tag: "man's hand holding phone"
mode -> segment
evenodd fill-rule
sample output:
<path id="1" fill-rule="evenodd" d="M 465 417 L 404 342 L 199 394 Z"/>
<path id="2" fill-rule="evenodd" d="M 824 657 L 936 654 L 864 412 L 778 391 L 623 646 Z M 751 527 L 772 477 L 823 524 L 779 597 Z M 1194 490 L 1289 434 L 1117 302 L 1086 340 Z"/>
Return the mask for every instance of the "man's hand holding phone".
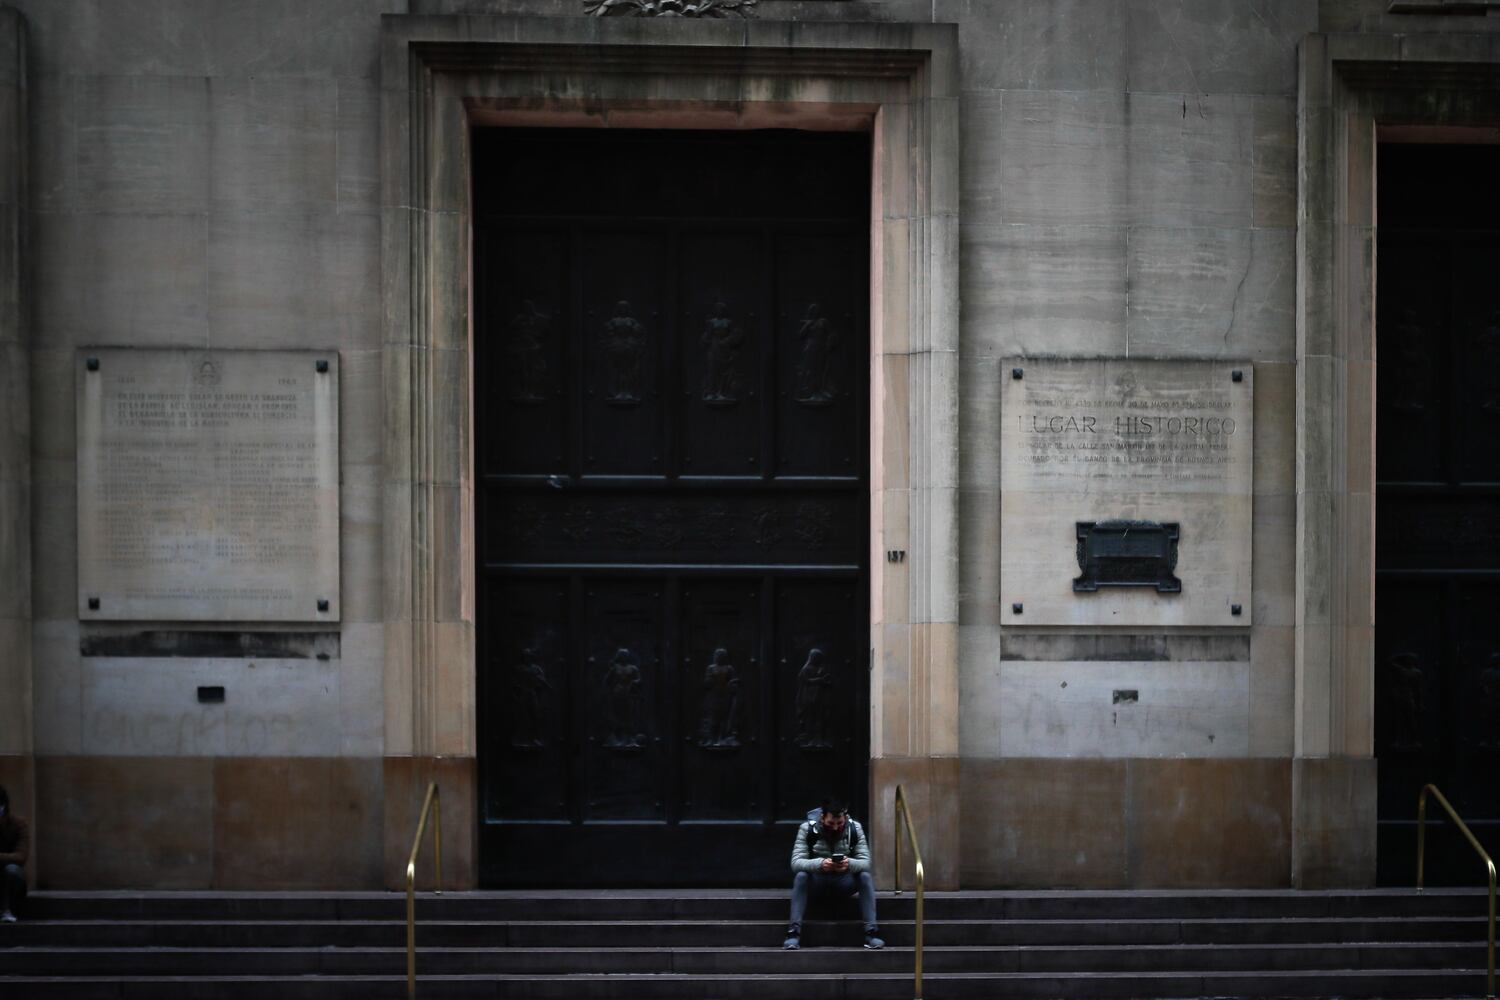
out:
<path id="1" fill-rule="evenodd" d="M 831 857 L 823 860 L 822 867 L 823 871 L 829 873 L 841 873 L 849 871 L 849 862 L 846 856 L 842 854 L 836 854 Z"/>

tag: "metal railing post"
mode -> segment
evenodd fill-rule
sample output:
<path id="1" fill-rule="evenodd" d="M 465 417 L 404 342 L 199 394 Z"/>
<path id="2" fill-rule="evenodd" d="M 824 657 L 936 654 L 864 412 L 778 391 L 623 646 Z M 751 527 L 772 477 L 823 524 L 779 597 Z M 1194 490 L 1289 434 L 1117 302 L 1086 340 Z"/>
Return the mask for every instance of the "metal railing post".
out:
<path id="1" fill-rule="evenodd" d="M 904 830 L 913 852 L 916 888 L 914 932 L 914 1000 L 922 1000 L 923 946 L 925 886 L 925 869 L 919 845 L 910 816 L 910 808 L 905 798 L 903 786 L 897 785 L 895 793 L 895 895 L 901 895 L 901 834 Z"/>
<path id="2" fill-rule="evenodd" d="M 1425 829 L 1426 797 L 1430 791 L 1486 865 L 1488 880 L 1487 988 L 1486 995 L 1489 1000 L 1495 1000 L 1496 891 L 1497 887 L 1496 868 L 1493 861 L 1472 832 L 1438 788 L 1429 782 L 1419 793 L 1418 807 L 1417 864 L 1417 889 L 1420 894 L 1424 887 Z"/>
<path id="3" fill-rule="evenodd" d="M 439 789 L 436 782 L 430 782 L 420 814 L 406 868 L 407 898 L 407 956 L 408 998 L 416 998 L 415 934 L 415 879 L 416 863 L 428 817 L 436 804 L 437 810 L 434 816 L 434 831 L 436 866 L 436 879 L 435 894 L 441 894 L 441 818 Z"/>

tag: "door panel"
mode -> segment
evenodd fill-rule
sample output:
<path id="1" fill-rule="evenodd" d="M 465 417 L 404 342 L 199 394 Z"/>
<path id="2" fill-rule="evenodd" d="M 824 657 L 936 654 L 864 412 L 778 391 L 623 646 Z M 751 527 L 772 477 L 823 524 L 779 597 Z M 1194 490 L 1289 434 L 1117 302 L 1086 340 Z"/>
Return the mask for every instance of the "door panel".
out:
<path id="1" fill-rule="evenodd" d="M 1376 752 L 1379 762 L 1379 879 L 1390 884 L 1409 884 L 1414 876 L 1416 798 L 1423 783 L 1439 786 L 1484 843 L 1500 842 L 1500 787 L 1493 778 L 1500 765 L 1500 443 L 1500 287 L 1500 198 L 1495 198 L 1493 178 L 1500 174 L 1500 147 L 1382 146 L 1380 155 L 1377 347 Z M 1433 882 L 1474 884 L 1476 872 L 1472 852 L 1446 820 L 1433 819 L 1429 835 L 1428 875 Z"/>
<path id="2" fill-rule="evenodd" d="M 868 284 L 868 139 L 862 136 L 482 130 L 475 133 L 475 416 L 482 882 L 493 885 L 781 885 L 796 821 L 826 794 L 846 795 L 862 811 L 868 768 Z M 608 166 L 597 184 L 575 191 L 581 162 Z"/>

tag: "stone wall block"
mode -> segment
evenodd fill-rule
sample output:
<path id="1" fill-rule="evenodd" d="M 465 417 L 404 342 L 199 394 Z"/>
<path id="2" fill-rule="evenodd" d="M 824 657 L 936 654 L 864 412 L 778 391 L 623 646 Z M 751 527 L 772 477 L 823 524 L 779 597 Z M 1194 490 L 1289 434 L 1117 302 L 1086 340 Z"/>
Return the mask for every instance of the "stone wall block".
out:
<path id="1" fill-rule="evenodd" d="M 1355 362 L 1373 362 L 1375 350 L 1375 275 L 1376 259 L 1374 226 L 1338 226 L 1335 232 L 1336 245 L 1335 254 L 1339 275 L 1333 296 L 1336 309 L 1335 352 Z"/>
<path id="2" fill-rule="evenodd" d="M 965 90 L 1123 90 L 1125 86 L 1124 7 L 1122 0 L 1011 0 L 1000 5 L 991 0 L 938 0 L 931 14 L 938 23 L 958 23 L 963 42 L 959 54 Z"/>
<path id="3" fill-rule="evenodd" d="M 0 658 L 0 691 L 5 694 L 0 700 L 0 755 L 27 755 L 33 752 L 33 699 L 32 624 L 28 619 L 0 614 L 0 649 L 5 653 Z"/>
<path id="4" fill-rule="evenodd" d="M 199 77 L 133 76 L 82 76 L 77 79 L 76 167 L 77 205 L 85 211 L 182 214 L 206 212 L 209 193 L 209 80 Z"/>
<path id="5" fill-rule="evenodd" d="M 877 564 L 882 590 L 880 601 L 875 607 L 879 622 L 897 623 L 909 621 L 910 577 L 912 562 L 908 560 L 897 563 Z M 885 551 L 896 550 L 906 551 L 910 549 L 909 490 L 882 490 L 881 495 L 881 545 L 873 558 L 883 560 Z"/>
<path id="6" fill-rule="evenodd" d="M 386 621 L 410 620 L 412 614 L 411 574 L 416 556 L 413 550 L 416 541 L 413 537 L 413 510 L 414 488 L 411 484 L 386 481 L 382 489 L 382 516 L 384 557 L 386 570 L 382 588 L 384 592 L 383 616 Z"/>
<path id="7" fill-rule="evenodd" d="M 1374 574 L 1375 508 L 1374 497 L 1367 491 L 1341 492 L 1335 495 L 1334 522 L 1343 535 L 1341 545 L 1344 563 L 1348 570 L 1341 579 L 1344 601 L 1335 622 L 1352 625 L 1370 625 L 1374 623 Z"/>
<path id="8" fill-rule="evenodd" d="M 43 889 L 204 889 L 212 887 L 214 854 L 214 760 L 202 757 L 126 757 L 38 756 L 36 763 L 37 787 L 36 830 L 45 832 L 47 861 L 39 880 Z"/>
<path id="9" fill-rule="evenodd" d="M 876 359 L 882 371 L 877 378 L 877 387 L 883 394 L 875 413 L 873 432 L 876 438 L 878 468 L 874 479 L 888 489 L 902 489 L 910 485 L 908 459 L 909 453 L 908 356 L 887 354 Z"/>
<path id="10" fill-rule="evenodd" d="M 341 473 L 340 496 L 341 511 L 340 542 L 340 619 L 346 625 L 357 622 L 378 622 L 382 619 L 384 550 L 381 517 L 382 501 L 381 468 L 377 465 L 353 465 L 345 463 Z"/>
<path id="11" fill-rule="evenodd" d="M 346 621 L 341 630 L 341 657 L 337 665 L 340 706 L 341 755 L 345 757 L 379 757 L 384 751 L 384 642 L 385 630 L 382 622 L 350 623 Z"/>
<path id="12" fill-rule="evenodd" d="M 208 327 L 207 290 L 207 232 L 202 217 L 134 214 L 46 216 L 35 232 L 34 327 L 36 342 L 52 348 L 79 345 L 154 347 L 205 346 Z"/>
<path id="13" fill-rule="evenodd" d="M 975 226 L 964 225 L 961 294 L 964 312 L 964 352 L 966 360 L 977 354 L 1012 356 L 1059 354 L 1124 354 L 1126 350 L 1126 229 L 1122 227 L 1046 226 L 1019 225 Z"/>
<path id="14" fill-rule="evenodd" d="M 894 887 L 893 849 L 898 837 L 894 807 L 896 786 L 901 785 L 911 812 L 911 818 L 923 855 L 927 891 L 958 888 L 963 824 L 960 820 L 960 763 L 957 757 L 880 758 L 871 761 L 871 812 L 868 822 L 872 842 L 882 846 L 874 853 L 874 873 L 878 887 Z M 912 856 L 904 832 L 900 835 L 903 854 L 902 887 L 909 891 L 915 887 Z"/>
<path id="15" fill-rule="evenodd" d="M 1292 98 L 1257 98 L 1252 101 L 1252 224 L 1258 228 L 1294 228 L 1297 220 L 1297 130 L 1296 103 Z"/>
<path id="16" fill-rule="evenodd" d="M 1128 55 L 1128 87 L 1133 91 L 1196 93 L 1292 94 L 1296 86 L 1295 46 L 1304 35 L 1317 29 L 1318 6 L 1294 0 L 1270 0 L 1249 4 L 1234 0 L 1126 0 L 1124 46 Z"/>
<path id="17" fill-rule="evenodd" d="M 1121 834 L 1126 820 L 1127 762 L 1122 760 L 1023 759 L 985 760 L 965 757 L 961 764 L 960 796 L 964 807 L 964 826 L 975 833 L 962 839 L 960 873 L 963 885 L 1027 888 L 1115 888 L 1127 884 L 1126 837 Z"/>
<path id="18" fill-rule="evenodd" d="M 934 216 L 957 215 L 960 205 L 959 166 L 961 159 L 960 100 L 956 97 L 926 101 L 926 116 L 933 174 L 930 180 L 929 193 L 926 211 Z"/>
<path id="19" fill-rule="evenodd" d="M 74 618 L 78 615 L 76 486 L 73 479 L 74 463 L 72 459 L 35 461 L 32 468 L 33 480 L 31 499 L 31 549 L 33 553 L 33 570 L 31 582 L 33 615 L 39 620 Z"/>
<path id="20" fill-rule="evenodd" d="M 39 213 L 66 211 L 75 207 L 77 198 L 76 111 L 75 93 L 79 78 L 69 75 L 36 78 L 29 87 L 30 99 L 31 140 L 28 145 L 30 200 L 33 211 Z M 39 218 L 36 224 L 45 224 L 45 220 Z"/>
<path id="21" fill-rule="evenodd" d="M 1333 626 L 1325 624 L 1298 624 L 1296 635 L 1297 656 L 1294 711 L 1295 729 L 1294 753 L 1300 757 L 1329 756 L 1333 749 L 1332 715 Z"/>
<path id="22" fill-rule="evenodd" d="M 1376 851 L 1376 761 L 1371 758 L 1318 758 L 1300 757 L 1293 761 L 1293 793 L 1295 812 L 1293 864 L 1293 884 L 1301 889 L 1366 888 L 1374 884 Z"/>
<path id="23" fill-rule="evenodd" d="M 447 485 L 457 485 L 468 477 L 470 445 L 470 358 L 466 349 L 434 349 L 427 352 L 430 361 L 432 380 L 429 391 L 432 411 L 428 417 L 433 427 L 442 430 L 433 436 L 430 470 L 433 482 Z"/>
<path id="24" fill-rule="evenodd" d="M 1295 700 L 1295 651 L 1293 626 L 1266 626 L 1259 617 L 1251 635 L 1249 742 L 1249 755 L 1256 757 L 1291 757 L 1293 750 L 1293 712 Z"/>
<path id="25" fill-rule="evenodd" d="M 1296 480 L 1296 365 L 1290 362 L 1258 362 L 1255 367 L 1253 486 L 1255 494 L 1280 495 L 1294 492 Z"/>
<path id="26" fill-rule="evenodd" d="M 0 339 L 0 483 L 30 483 L 29 458 L 33 433 L 31 429 L 30 352 L 23 343 Z"/>
<path id="27" fill-rule="evenodd" d="M 32 564 L 30 528 L 31 516 L 31 484 L 23 478 L 0 478 L 0 561 L 0 566 L 4 571 L 0 576 L 0 620 L 25 621 L 30 619 L 33 605 L 30 581 Z"/>
<path id="28" fill-rule="evenodd" d="M 339 212 L 373 213 L 380 207 L 380 182 L 379 169 L 381 153 L 378 131 L 381 123 L 379 88 L 375 82 L 361 78 L 344 78 L 337 81 L 336 199 Z"/>
<path id="29" fill-rule="evenodd" d="M 383 384 L 383 351 L 376 349 L 345 349 L 340 352 L 340 460 L 345 466 L 379 464 L 382 456 Z"/>
<path id="30" fill-rule="evenodd" d="M 1371 493 L 1375 488 L 1374 468 L 1375 428 L 1375 364 L 1370 361 L 1348 361 L 1347 368 L 1345 420 L 1348 431 L 1344 457 L 1346 466 L 1345 489 L 1353 493 Z"/>
<path id="31" fill-rule="evenodd" d="M 450 560 L 462 560 L 466 551 L 463 490 L 456 485 L 441 484 L 428 487 L 430 498 L 427 510 L 431 520 L 431 550 L 425 557 L 433 561 L 435 591 L 431 594 L 433 621 L 445 623 L 456 622 L 462 619 L 463 597 L 460 582 L 460 566 L 451 564 Z"/>
<path id="32" fill-rule="evenodd" d="M 1026 223 L 1044 225 L 1115 225 L 1127 222 L 1128 194 L 1124 94 L 1109 92 L 1006 91 L 998 114 L 971 99 L 970 127 L 965 130 L 965 157 L 962 165 L 966 216 L 977 222 Z"/>
<path id="33" fill-rule="evenodd" d="M 410 755 L 415 747 L 413 688 L 413 630 L 411 621 L 388 618 L 383 627 L 384 650 L 383 663 L 383 699 L 385 708 L 383 726 L 386 755 Z"/>
<path id="34" fill-rule="evenodd" d="M 76 448 L 76 408 L 74 375 L 78 354 L 72 349 L 56 350 L 42 348 L 30 351 L 30 373 L 23 366 L 19 371 L 23 378 L 29 374 L 30 387 L 25 396 L 30 398 L 31 454 L 38 460 L 74 460 Z"/>
<path id="35" fill-rule="evenodd" d="M 1188 94 L 1129 94 L 1126 106 L 1129 164 L 1129 218 L 1134 225 L 1149 226 L 1238 228 L 1250 226 L 1252 215 L 1252 160 L 1254 119 L 1251 100 L 1235 95 Z"/>
<path id="36" fill-rule="evenodd" d="M 872 706 L 878 706 L 879 718 L 872 718 L 871 757 L 910 755 L 912 746 L 910 725 L 911 709 L 912 654 L 911 626 L 903 623 L 888 623 L 878 628 L 879 636 L 876 652 L 876 669 L 871 688 Z"/>
<path id="37" fill-rule="evenodd" d="M 218 77 L 211 82 L 210 197 L 215 204 L 228 203 L 259 210 L 272 206 L 335 206 L 337 191 L 336 167 L 338 86 L 336 80 L 310 77 L 251 77 Z"/>
<path id="38" fill-rule="evenodd" d="M 1297 258 L 1300 262 L 1304 280 L 1297 282 L 1297 357 L 1329 356 L 1333 353 L 1336 335 L 1334 297 L 1330 291 L 1333 281 L 1333 253 L 1334 225 L 1328 222 L 1308 221 L 1304 218 L 1297 229 Z"/>
<path id="39" fill-rule="evenodd" d="M 48 26 L 51 43 L 45 46 L 50 60 L 53 53 L 68 52 L 67 64 L 48 65 L 47 72 L 61 71 L 65 65 L 82 65 L 101 75 L 118 76 L 142 75 L 196 77 L 207 76 L 209 43 L 207 21 L 196 4 L 181 0 L 78 0 L 67 4 L 45 3 L 28 5 L 34 7 L 63 7 Z"/>
<path id="40" fill-rule="evenodd" d="M 1127 811 L 1128 857 L 1131 884 L 1138 887 L 1213 888 L 1284 886 L 1290 882 L 1292 845 L 1292 762 L 1284 759 L 1135 759 L 1129 760 Z"/>
<path id="41" fill-rule="evenodd" d="M 1296 497 L 1290 493 L 1274 495 L 1257 493 L 1253 499 L 1252 562 L 1253 620 L 1257 625 L 1288 626 L 1295 624 L 1296 600 L 1295 586 L 1296 564 Z"/>
<path id="42" fill-rule="evenodd" d="M 206 32 L 208 72 L 216 76 L 334 76 L 369 78 L 377 73 L 381 14 L 402 10 L 387 0 L 325 0 L 312 8 L 295 0 L 256 0 L 230 5 L 207 21 Z"/>
<path id="43" fill-rule="evenodd" d="M 903 355 L 910 351 L 912 322 L 910 296 L 910 277 L 912 265 L 910 254 L 910 233 L 913 222 L 903 218 L 882 220 L 878 234 L 880 259 L 879 282 L 879 309 L 872 332 L 873 348 L 877 355 Z"/>
<path id="44" fill-rule="evenodd" d="M 411 757 L 387 756 L 383 761 L 384 789 L 383 883 L 389 889 L 405 891 L 405 867 L 429 782 L 438 782 L 443 842 L 443 888 L 451 890 L 472 889 L 477 884 L 477 857 L 475 804 L 478 800 L 474 757 Z M 424 890 L 435 886 L 433 824 L 430 819 L 417 862 L 417 887 Z"/>
<path id="45" fill-rule="evenodd" d="M 998 598 L 1000 586 L 999 555 L 1001 541 L 1000 520 L 1000 492 L 993 488 L 965 488 L 959 494 L 960 537 L 962 541 L 959 557 L 959 621 L 964 625 L 984 625 L 997 626 L 1003 623 L 1002 609 Z"/>
<path id="46" fill-rule="evenodd" d="M 1322 356 L 1306 356 L 1298 366 L 1299 398 L 1306 401 L 1297 440 L 1298 491 L 1324 493 L 1343 486 L 1334 479 L 1335 462 L 1344 447 L 1344 441 L 1335 439 L 1336 429 L 1343 421 L 1336 419 L 1345 407 L 1343 388 L 1347 363 L 1338 358 Z"/>
<path id="47" fill-rule="evenodd" d="M 995 356 L 964 351 L 959 373 L 959 387 L 961 406 L 959 417 L 960 465 L 959 485 L 967 489 L 994 487 L 1000 480 L 1000 399 L 999 382 L 1002 376 L 998 360 Z M 1010 378 L 1008 370 L 1003 377 Z"/>
<path id="48" fill-rule="evenodd" d="M 910 105 L 901 102 L 882 104 L 877 116 L 874 143 L 875 181 L 881 205 L 881 217 L 885 219 L 908 219 L 911 215 L 911 159 L 909 151 L 912 142 Z"/>
<path id="49" fill-rule="evenodd" d="M 469 341 L 469 219 L 455 212 L 433 211 L 424 215 L 426 245 L 423 265 L 431 282 L 425 321 L 427 325 L 428 346 L 436 350 L 465 351 Z"/>
<path id="50" fill-rule="evenodd" d="M 380 758 L 286 757 L 257 759 L 221 758 L 213 761 L 213 887 L 222 890 L 330 889 L 380 884 L 383 864 L 383 764 Z"/>
<path id="51" fill-rule="evenodd" d="M 332 205 L 274 208 L 219 203 L 208 219 L 208 267 L 210 320 L 214 345 L 224 347 L 337 348 L 344 344 L 369 346 L 376 342 L 379 321 L 378 262 L 375 251 L 378 223 L 374 216 L 338 215 Z"/>
<path id="52" fill-rule="evenodd" d="M 83 743 L 83 720 L 81 662 L 79 652 L 79 623 L 74 618 L 67 620 L 37 620 L 33 623 L 31 644 L 33 661 L 34 727 L 35 750 L 38 755 L 81 754 Z"/>
<path id="53" fill-rule="evenodd" d="M 1131 231 L 1128 264 L 1129 303 L 1127 327 L 1130 354 L 1143 356 L 1184 355 L 1288 362 L 1293 357 L 1295 333 L 1295 301 L 1294 234 L 1288 230 L 1135 228 Z"/>
<path id="54" fill-rule="evenodd" d="M 989 624 L 977 625 L 961 624 L 957 630 L 959 704 L 957 714 L 960 757 L 966 760 L 996 758 L 1000 756 L 1001 724 L 998 710 L 1000 703 L 1000 628 Z"/>

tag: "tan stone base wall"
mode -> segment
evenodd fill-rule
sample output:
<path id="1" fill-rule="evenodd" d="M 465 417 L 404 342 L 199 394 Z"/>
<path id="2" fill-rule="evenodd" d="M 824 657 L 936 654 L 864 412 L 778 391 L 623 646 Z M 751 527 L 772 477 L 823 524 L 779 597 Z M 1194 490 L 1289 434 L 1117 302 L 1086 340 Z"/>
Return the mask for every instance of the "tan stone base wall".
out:
<path id="1" fill-rule="evenodd" d="M 172 757 L 70 756 L 0 759 L 0 782 L 6 783 L 18 808 L 33 819 L 36 884 L 43 888 L 266 889 L 349 889 L 404 888 L 404 866 L 427 781 L 437 779 L 442 787 L 445 887 L 470 888 L 474 885 L 474 768 L 472 759 L 297 757 Z M 419 868 L 419 886 L 431 885 L 431 841 L 427 841 Z"/>
<path id="2" fill-rule="evenodd" d="M 1293 761 L 1289 759 L 1070 759 L 1015 758 L 1011 759 L 963 759 L 959 768 L 962 827 L 959 873 L 963 887 L 1196 888 L 1275 887 L 1293 883 Z"/>

